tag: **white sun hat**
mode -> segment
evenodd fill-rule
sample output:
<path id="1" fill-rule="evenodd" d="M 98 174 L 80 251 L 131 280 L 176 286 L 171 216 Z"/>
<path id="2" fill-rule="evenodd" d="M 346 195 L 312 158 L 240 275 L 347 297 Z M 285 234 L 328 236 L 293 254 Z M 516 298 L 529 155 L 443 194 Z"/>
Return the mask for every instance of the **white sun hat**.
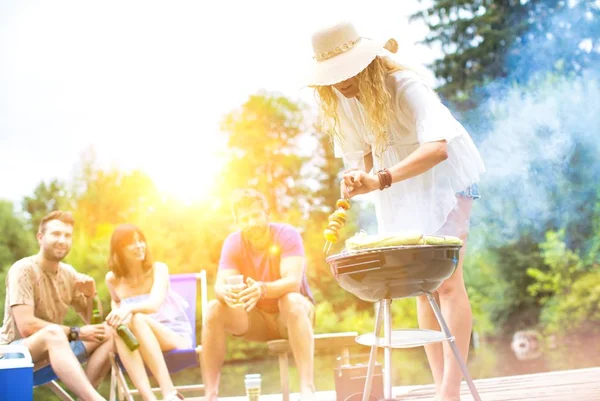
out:
<path id="1" fill-rule="evenodd" d="M 338 83 L 355 76 L 368 66 L 377 56 L 385 55 L 385 50 L 394 53 L 398 50 L 398 45 L 395 39 L 390 39 L 386 41 L 379 41 L 360 36 L 353 25 L 348 22 L 342 22 L 335 25 L 316 31 L 312 36 L 313 60 L 307 79 L 307 86 L 326 86 Z"/>

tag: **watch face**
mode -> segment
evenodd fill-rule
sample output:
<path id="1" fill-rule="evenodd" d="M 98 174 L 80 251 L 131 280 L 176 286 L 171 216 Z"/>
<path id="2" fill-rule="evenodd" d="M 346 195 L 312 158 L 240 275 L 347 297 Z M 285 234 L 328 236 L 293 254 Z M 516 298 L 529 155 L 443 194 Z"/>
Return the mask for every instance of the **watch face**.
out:
<path id="1" fill-rule="evenodd" d="M 69 337 L 69 341 L 74 341 L 78 340 L 79 336 L 79 328 L 77 327 L 71 327 L 70 330 Z"/>

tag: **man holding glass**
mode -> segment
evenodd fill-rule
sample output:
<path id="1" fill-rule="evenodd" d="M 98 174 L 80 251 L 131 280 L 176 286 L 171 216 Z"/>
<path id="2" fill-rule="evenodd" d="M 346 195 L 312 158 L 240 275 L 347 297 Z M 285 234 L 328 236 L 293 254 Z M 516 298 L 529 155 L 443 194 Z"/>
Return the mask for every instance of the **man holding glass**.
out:
<path id="1" fill-rule="evenodd" d="M 217 399 L 221 367 L 225 358 L 227 333 L 252 341 L 266 342 L 275 339 L 288 338 L 300 376 L 300 391 L 302 400 L 314 400 L 313 368 L 314 348 L 313 330 L 314 318 L 314 301 L 306 279 L 304 249 L 300 233 L 289 224 L 269 222 L 267 202 L 264 195 L 252 189 L 236 191 L 233 198 L 233 215 L 240 230 L 229 235 L 223 245 L 215 286 L 216 299 L 209 303 L 205 322 L 202 332 L 202 370 L 205 389 L 205 401 L 211 401 Z"/>

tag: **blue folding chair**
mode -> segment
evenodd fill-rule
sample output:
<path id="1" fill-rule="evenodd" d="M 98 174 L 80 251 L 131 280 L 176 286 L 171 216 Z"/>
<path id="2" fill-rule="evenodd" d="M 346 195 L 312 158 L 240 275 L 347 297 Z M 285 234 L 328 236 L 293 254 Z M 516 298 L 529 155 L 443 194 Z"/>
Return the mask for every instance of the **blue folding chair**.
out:
<path id="1" fill-rule="evenodd" d="M 199 274 L 176 274 L 170 276 L 170 280 L 171 288 L 186 300 L 190 306 L 186 312 L 192 327 L 193 333 L 193 344 L 191 349 L 175 350 L 163 353 L 168 368 L 170 373 L 174 373 L 189 368 L 199 366 L 199 359 L 202 349 L 201 345 L 196 346 L 196 336 L 195 331 L 196 313 L 197 281 L 200 280 L 201 290 L 201 307 L 202 317 L 203 321 L 205 317 L 204 313 L 208 302 L 207 293 L 206 271 L 202 270 Z M 111 354 L 110 358 L 111 362 L 111 370 L 110 401 L 116 401 L 117 397 L 120 401 L 124 398 L 128 401 L 133 401 L 133 396 L 139 394 L 138 389 L 129 389 L 125 376 L 123 367 L 115 354 Z M 200 391 L 204 389 L 204 384 L 177 386 L 177 390 L 181 393 L 195 391 Z M 160 388 L 152 388 L 153 392 L 160 392 Z"/>
<path id="2" fill-rule="evenodd" d="M 59 380 L 54 371 L 53 370 L 51 365 L 47 365 L 34 372 L 33 379 L 33 384 L 34 388 L 40 386 L 44 386 L 48 388 L 53 391 L 58 398 L 63 401 L 74 401 L 70 394 L 59 384 Z M 98 300 L 97 307 L 101 309 L 101 305 Z"/>
<path id="3" fill-rule="evenodd" d="M 52 369 L 50 365 L 48 365 L 34 372 L 34 376 L 33 381 L 34 388 L 40 386 L 44 386 L 48 388 L 53 391 L 53 393 L 63 401 L 75 401 L 66 390 L 62 388 L 58 383 L 58 378 Z"/>

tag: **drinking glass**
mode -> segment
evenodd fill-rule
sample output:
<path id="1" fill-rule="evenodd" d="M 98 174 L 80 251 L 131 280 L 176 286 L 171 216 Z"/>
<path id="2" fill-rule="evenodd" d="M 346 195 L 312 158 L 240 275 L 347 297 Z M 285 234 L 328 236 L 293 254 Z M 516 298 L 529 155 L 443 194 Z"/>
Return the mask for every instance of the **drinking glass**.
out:
<path id="1" fill-rule="evenodd" d="M 245 289 L 246 286 L 244 282 L 244 275 L 234 275 L 225 277 L 225 281 L 227 288 L 237 296 L 241 291 Z M 242 307 L 243 303 L 238 301 L 232 306 L 237 307 Z"/>

